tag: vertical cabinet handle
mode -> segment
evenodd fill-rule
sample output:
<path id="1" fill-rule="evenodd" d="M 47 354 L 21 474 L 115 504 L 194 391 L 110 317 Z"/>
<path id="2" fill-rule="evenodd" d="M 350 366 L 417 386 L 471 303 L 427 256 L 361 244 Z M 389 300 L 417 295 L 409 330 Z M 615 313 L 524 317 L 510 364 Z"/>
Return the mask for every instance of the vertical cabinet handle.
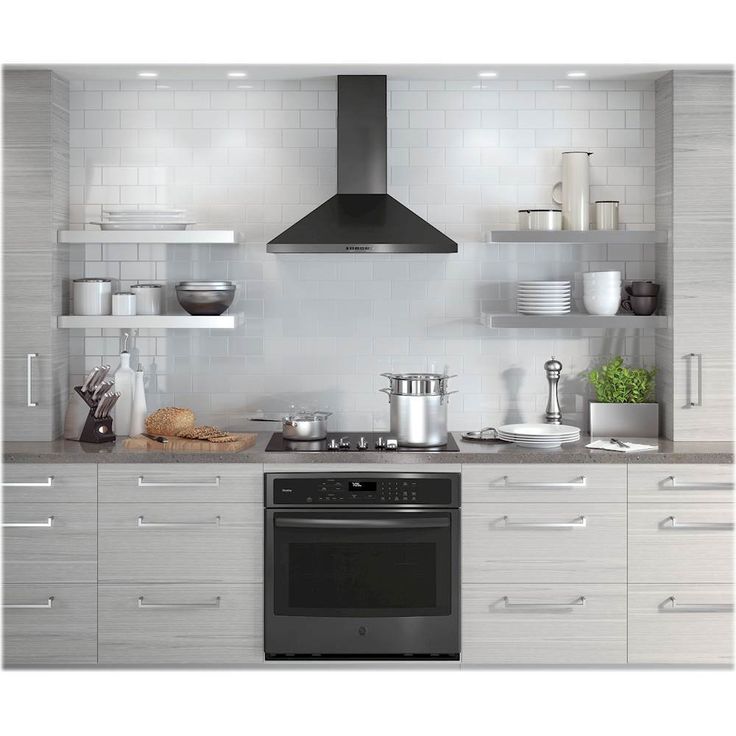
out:
<path id="1" fill-rule="evenodd" d="M 3 608 L 12 609 L 51 609 L 53 605 L 54 596 L 48 596 L 47 601 L 44 603 L 37 604 L 33 603 L 19 604 L 3 604 Z"/>
<path id="2" fill-rule="evenodd" d="M 688 353 L 685 357 L 688 361 L 687 384 L 687 395 L 686 404 L 688 407 L 703 406 L 703 392 L 702 369 L 703 357 L 702 353 Z M 694 380 L 693 373 L 693 362 L 695 362 L 697 369 L 697 380 Z M 695 392 L 697 396 L 697 401 L 692 400 Z M 696 392 L 693 391 L 695 386 Z"/>
<path id="3" fill-rule="evenodd" d="M 6 482 L 2 483 L 2 487 L 52 487 L 54 480 L 54 476 L 48 476 L 46 482 Z"/>
<path id="4" fill-rule="evenodd" d="M 37 402 L 33 402 L 32 397 L 32 369 L 33 359 L 38 357 L 38 353 L 28 353 L 27 356 L 27 407 L 36 407 L 38 406 Z"/>
<path id="5" fill-rule="evenodd" d="M 49 516 L 46 521 L 42 522 L 4 522 L 2 525 L 3 528 L 52 528 L 54 523 L 55 516 Z"/>

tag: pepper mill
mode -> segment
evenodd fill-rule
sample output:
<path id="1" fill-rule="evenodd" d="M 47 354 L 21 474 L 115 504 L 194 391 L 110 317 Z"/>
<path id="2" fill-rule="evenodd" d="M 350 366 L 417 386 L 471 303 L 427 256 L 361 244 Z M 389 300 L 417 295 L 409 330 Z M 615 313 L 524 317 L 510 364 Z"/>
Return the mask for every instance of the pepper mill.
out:
<path id="1" fill-rule="evenodd" d="M 548 401 L 546 406 L 545 419 L 546 423 L 561 425 L 562 421 L 562 416 L 558 398 L 558 384 L 560 377 L 562 368 L 562 364 L 552 356 L 550 360 L 544 363 L 544 368 L 546 372 L 549 388 Z"/>

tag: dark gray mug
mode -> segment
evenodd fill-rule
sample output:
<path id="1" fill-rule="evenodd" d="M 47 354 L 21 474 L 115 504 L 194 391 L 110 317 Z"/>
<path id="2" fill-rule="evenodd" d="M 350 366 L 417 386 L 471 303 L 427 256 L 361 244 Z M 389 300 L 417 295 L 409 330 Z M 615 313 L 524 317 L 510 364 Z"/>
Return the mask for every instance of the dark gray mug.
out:
<path id="1" fill-rule="evenodd" d="M 649 281 L 632 281 L 631 285 L 626 287 L 626 291 L 630 296 L 657 297 L 659 290 L 659 284 Z"/>
<path id="2" fill-rule="evenodd" d="M 657 296 L 634 296 L 632 295 L 622 301 L 621 305 L 624 310 L 639 316 L 647 316 L 653 314 L 657 307 Z"/>

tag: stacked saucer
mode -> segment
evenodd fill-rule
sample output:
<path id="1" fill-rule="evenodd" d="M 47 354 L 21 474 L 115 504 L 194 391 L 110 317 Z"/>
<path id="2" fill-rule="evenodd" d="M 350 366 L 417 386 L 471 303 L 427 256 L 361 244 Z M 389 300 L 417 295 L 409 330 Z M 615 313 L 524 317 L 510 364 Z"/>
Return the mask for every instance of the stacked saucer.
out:
<path id="1" fill-rule="evenodd" d="M 514 443 L 522 447 L 543 449 L 558 448 L 564 443 L 575 442 L 580 439 L 580 429 L 570 425 L 538 424 L 516 424 L 512 425 L 505 425 L 497 429 L 498 439 Z"/>
<path id="2" fill-rule="evenodd" d="M 569 313 L 571 308 L 571 281 L 523 281 L 518 283 L 517 292 L 517 311 L 522 314 L 537 315 L 556 315 Z"/>

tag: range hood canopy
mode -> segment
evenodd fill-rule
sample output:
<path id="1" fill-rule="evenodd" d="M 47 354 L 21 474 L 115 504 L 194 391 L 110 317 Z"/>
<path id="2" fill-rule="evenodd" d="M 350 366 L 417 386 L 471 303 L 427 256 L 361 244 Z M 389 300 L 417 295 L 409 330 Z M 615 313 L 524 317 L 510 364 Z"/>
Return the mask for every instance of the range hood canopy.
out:
<path id="1" fill-rule="evenodd" d="M 387 116 L 386 77 L 377 75 L 356 76 L 340 75 L 338 79 L 337 144 L 337 194 L 272 240 L 267 245 L 267 251 L 274 253 L 378 252 L 383 253 L 457 253 L 457 243 L 387 194 Z"/>

